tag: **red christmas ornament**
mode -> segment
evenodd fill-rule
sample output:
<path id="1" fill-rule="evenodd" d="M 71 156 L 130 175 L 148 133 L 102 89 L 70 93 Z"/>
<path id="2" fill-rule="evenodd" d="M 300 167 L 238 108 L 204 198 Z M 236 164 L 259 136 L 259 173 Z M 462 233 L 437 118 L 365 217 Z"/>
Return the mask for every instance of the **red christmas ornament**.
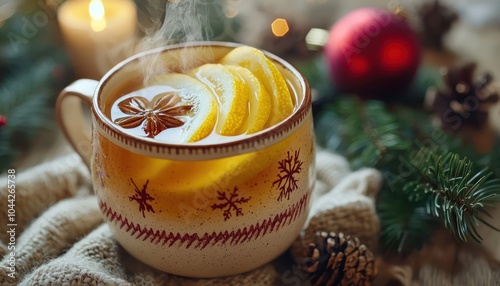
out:
<path id="1" fill-rule="evenodd" d="M 7 120 L 5 116 L 4 115 L 0 115 L 0 127 L 2 127 L 6 125 L 7 124 Z"/>
<path id="2" fill-rule="evenodd" d="M 420 62 L 420 48 L 418 37 L 405 20 L 398 16 L 387 11 L 374 8 L 361 8 L 346 15 L 333 26 L 330 32 L 328 41 L 324 49 L 324 53 L 333 83 L 343 92 L 355 93 L 364 98 L 378 98 L 385 99 L 407 88 L 412 81 L 415 75 Z"/>

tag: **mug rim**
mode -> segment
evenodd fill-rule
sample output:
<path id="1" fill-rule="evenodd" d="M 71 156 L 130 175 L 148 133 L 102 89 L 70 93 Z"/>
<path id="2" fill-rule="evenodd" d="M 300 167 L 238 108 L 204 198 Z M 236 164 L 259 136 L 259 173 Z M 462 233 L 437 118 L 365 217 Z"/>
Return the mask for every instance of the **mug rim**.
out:
<path id="1" fill-rule="evenodd" d="M 303 95 L 294 111 L 286 118 L 275 125 L 250 135 L 246 135 L 242 138 L 227 141 L 220 143 L 210 143 L 206 144 L 197 142 L 176 144 L 158 141 L 150 138 L 136 136 L 123 131 L 112 122 L 99 107 L 99 100 L 103 89 L 113 76 L 128 65 L 144 57 L 173 50 L 194 47 L 211 47 L 234 48 L 247 45 L 238 43 L 213 41 L 198 41 L 194 42 L 168 45 L 138 53 L 124 60 L 113 67 L 101 78 L 94 93 L 92 104 L 93 119 L 103 135 L 116 144 L 135 153 L 148 156 L 177 160 L 204 160 L 222 158 L 247 153 L 265 148 L 279 142 L 300 127 L 306 117 L 310 115 L 312 98 L 310 88 L 306 79 L 298 70 L 285 60 L 269 52 L 262 50 L 266 56 L 272 60 L 274 64 L 279 64 L 285 69 L 292 73 L 301 87 Z"/>

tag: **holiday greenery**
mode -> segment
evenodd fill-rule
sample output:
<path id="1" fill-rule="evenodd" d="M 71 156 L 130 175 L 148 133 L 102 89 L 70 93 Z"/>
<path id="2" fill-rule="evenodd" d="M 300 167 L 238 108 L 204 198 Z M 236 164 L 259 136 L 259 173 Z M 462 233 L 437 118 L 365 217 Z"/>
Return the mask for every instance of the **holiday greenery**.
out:
<path id="1" fill-rule="evenodd" d="M 318 79 L 319 68 L 312 73 L 309 66 L 304 71 L 318 97 L 313 104 L 316 134 L 319 144 L 330 150 L 346 156 L 354 169 L 372 167 L 381 171 L 385 182 L 377 199 L 377 210 L 381 224 L 380 240 L 383 252 L 407 255 L 421 248 L 438 228 L 444 227 L 452 233 L 458 241 L 482 241 L 478 226 L 482 224 L 496 230 L 498 226 L 492 225 L 489 211 L 500 199 L 500 174 L 498 164 L 500 157 L 500 140 L 492 149 L 490 154 L 481 153 L 482 147 L 470 145 L 471 138 L 482 132 L 493 132 L 488 124 L 489 108 L 500 100 L 497 91 L 491 87 L 492 77 L 488 73 L 475 76 L 475 64 L 469 64 L 459 67 L 430 67 L 420 63 L 420 68 L 412 84 L 402 89 L 398 80 L 392 79 L 384 85 L 396 87 L 387 94 L 380 94 L 377 84 L 362 81 L 360 76 L 351 80 L 366 91 L 359 94 L 341 94 L 338 89 L 326 88 Z M 424 5 L 419 10 L 422 44 L 442 50 L 442 39 L 457 17 L 452 11 L 436 2 Z M 352 37 L 351 42 L 356 43 L 366 39 L 369 33 L 343 26 L 340 34 Z M 384 69 L 375 69 L 381 57 L 364 56 L 365 66 L 372 67 L 371 73 L 387 75 Z M 374 37 L 363 46 L 365 52 L 379 49 Z M 328 51 L 324 54 L 323 65 L 330 65 L 333 59 Z M 330 41 L 335 44 L 347 37 L 337 38 L 330 32 Z M 431 27 L 436 23 L 443 23 L 439 30 Z M 379 45 L 387 47 L 387 42 Z M 487 146 L 492 142 L 482 142 Z"/>
<path id="2" fill-rule="evenodd" d="M 400 102 L 367 101 L 358 99 L 353 95 L 325 95 L 331 98 L 330 103 L 323 103 L 321 111 L 316 113 L 316 126 L 318 142 L 325 147 L 346 156 L 354 168 L 373 167 L 381 171 L 384 178 L 384 186 L 378 199 L 378 211 L 381 221 L 381 243 L 385 250 L 407 254 L 422 247 L 425 242 L 438 227 L 445 226 L 458 240 L 466 242 L 470 239 L 481 241 L 481 237 L 477 230 L 478 224 L 484 224 L 497 229 L 488 223 L 489 214 L 487 208 L 500 200 L 500 177 L 497 165 L 500 145 L 496 146 L 491 154 L 482 154 L 462 142 L 458 132 L 449 133 L 437 125 L 433 124 L 432 115 L 423 109 L 424 94 L 420 96 L 421 101 L 417 108 Z M 431 84 L 429 87 L 440 88 Z"/>
<path id="3" fill-rule="evenodd" d="M 54 15 L 32 3 L 26 3 L 11 17 L 3 22 L 0 30 L 0 173 L 14 166 L 16 159 L 21 159 L 42 132 L 55 129 L 53 108 L 55 99 L 58 93 L 68 82 L 69 77 L 66 57 L 57 32 Z"/>
<path id="4" fill-rule="evenodd" d="M 0 170 L 4 170 L 10 166 L 14 159 L 21 155 L 21 152 L 29 147 L 29 142 L 31 142 L 39 135 L 41 131 L 55 128 L 54 121 L 53 100 L 57 92 L 50 83 L 54 82 L 53 73 L 58 67 L 54 61 L 50 60 L 46 60 L 33 65 L 31 70 L 24 71 L 22 74 L 18 74 L 5 81 L 0 89 L 0 112 L 5 118 L 5 125 L 0 128 L 0 140 L 2 148 L 0 148 Z"/>

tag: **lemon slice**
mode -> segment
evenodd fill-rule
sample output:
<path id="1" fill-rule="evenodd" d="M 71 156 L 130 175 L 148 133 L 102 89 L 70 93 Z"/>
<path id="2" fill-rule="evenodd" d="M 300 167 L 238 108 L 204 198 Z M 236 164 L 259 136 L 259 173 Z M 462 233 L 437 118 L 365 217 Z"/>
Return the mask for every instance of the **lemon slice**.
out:
<path id="1" fill-rule="evenodd" d="M 158 163 L 152 160 L 147 164 L 159 166 L 147 174 L 147 178 L 153 181 L 166 181 L 161 194 L 166 196 L 170 196 L 174 193 L 181 195 L 192 196 L 194 192 L 209 192 L 215 195 L 215 190 L 227 189 L 228 187 L 243 184 L 256 177 L 272 164 L 277 161 L 279 156 L 282 155 L 283 151 L 289 148 L 293 141 L 293 137 L 289 137 L 284 140 L 274 145 L 264 149 L 253 152 L 231 157 L 205 161 L 172 161 L 157 159 Z M 193 201 L 192 197 L 189 201 Z"/>
<path id="2" fill-rule="evenodd" d="M 230 70 L 238 74 L 243 78 L 250 90 L 249 97 L 249 110 L 248 119 L 242 127 L 244 133 L 251 134 L 263 130 L 271 114 L 271 97 L 262 84 L 252 72 L 245 68 L 238 66 L 227 65 L 226 67 Z"/>
<path id="3" fill-rule="evenodd" d="M 206 137 L 212 132 L 217 120 L 217 103 L 211 91 L 201 82 L 185 74 L 174 73 L 170 73 L 158 77 L 155 79 L 155 83 L 169 86 L 175 89 L 183 100 L 188 104 L 192 105 L 192 116 L 188 117 L 180 133 L 177 135 L 181 138 L 175 138 L 181 143 L 198 141 Z"/>
<path id="4" fill-rule="evenodd" d="M 243 46 L 234 49 L 226 55 L 220 60 L 220 64 L 231 65 L 238 65 L 249 69 L 258 78 L 272 98 L 272 108 L 270 117 L 267 126 L 271 126 L 280 122 L 291 114 L 293 110 L 293 104 L 290 92 L 282 75 L 273 63 L 266 57 L 262 51 L 248 46 Z"/>
<path id="5" fill-rule="evenodd" d="M 218 97 L 219 109 L 218 118 L 216 126 L 216 132 L 222 135 L 237 135 L 239 130 L 246 118 L 248 113 L 248 109 L 249 89 L 244 80 L 239 75 L 234 73 L 222 65 L 218 64 L 206 64 L 190 71 L 188 74 L 194 77 L 208 86 Z"/>

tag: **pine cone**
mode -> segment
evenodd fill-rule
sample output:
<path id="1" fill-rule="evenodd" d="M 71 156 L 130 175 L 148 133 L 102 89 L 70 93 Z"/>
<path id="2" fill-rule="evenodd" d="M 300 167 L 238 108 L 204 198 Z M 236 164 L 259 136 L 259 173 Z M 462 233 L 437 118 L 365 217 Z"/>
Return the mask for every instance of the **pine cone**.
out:
<path id="1" fill-rule="evenodd" d="M 453 131 L 457 131 L 463 127 L 481 128 L 486 123 L 490 106 L 497 102 L 499 99 L 498 93 L 488 87 L 492 81 L 492 76 L 488 73 L 480 75 L 475 80 L 473 76 L 476 66 L 475 64 L 471 63 L 459 68 L 447 69 L 443 70 L 443 78 L 446 85 L 445 89 L 441 90 L 430 89 L 427 93 L 426 98 L 426 104 L 439 119 L 443 128 Z"/>
<path id="2" fill-rule="evenodd" d="M 345 237 L 343 233 L 337 234 L 333 232 L 328 233 L 327 232 L 316 233 L 315 242 L 310 244 L 307 254 L 308 259 L 306 259 L 303 265 L 305 272 L 309 274 L 309 280 L 312 285 L 316 286 L 355 285 L 370 285 L 377 274 L 377 270 L 373 254 L 367 248 L 364 244 L 361 244 L 359 238 L 349 236 Z"/>
<path id="3" fill-rule="evenodd" d="M 449 8 L 441 4 L 439 0 L 433 0 L 435 1 L 423 5 L 418 12 L 420 17 L 422 29 L 420 34 L 422 42 L 425 46 L 442 50 L 443 48 L 443 37 L 451 28 L 454 23 L 458 18 L 457 14 Z"/>

